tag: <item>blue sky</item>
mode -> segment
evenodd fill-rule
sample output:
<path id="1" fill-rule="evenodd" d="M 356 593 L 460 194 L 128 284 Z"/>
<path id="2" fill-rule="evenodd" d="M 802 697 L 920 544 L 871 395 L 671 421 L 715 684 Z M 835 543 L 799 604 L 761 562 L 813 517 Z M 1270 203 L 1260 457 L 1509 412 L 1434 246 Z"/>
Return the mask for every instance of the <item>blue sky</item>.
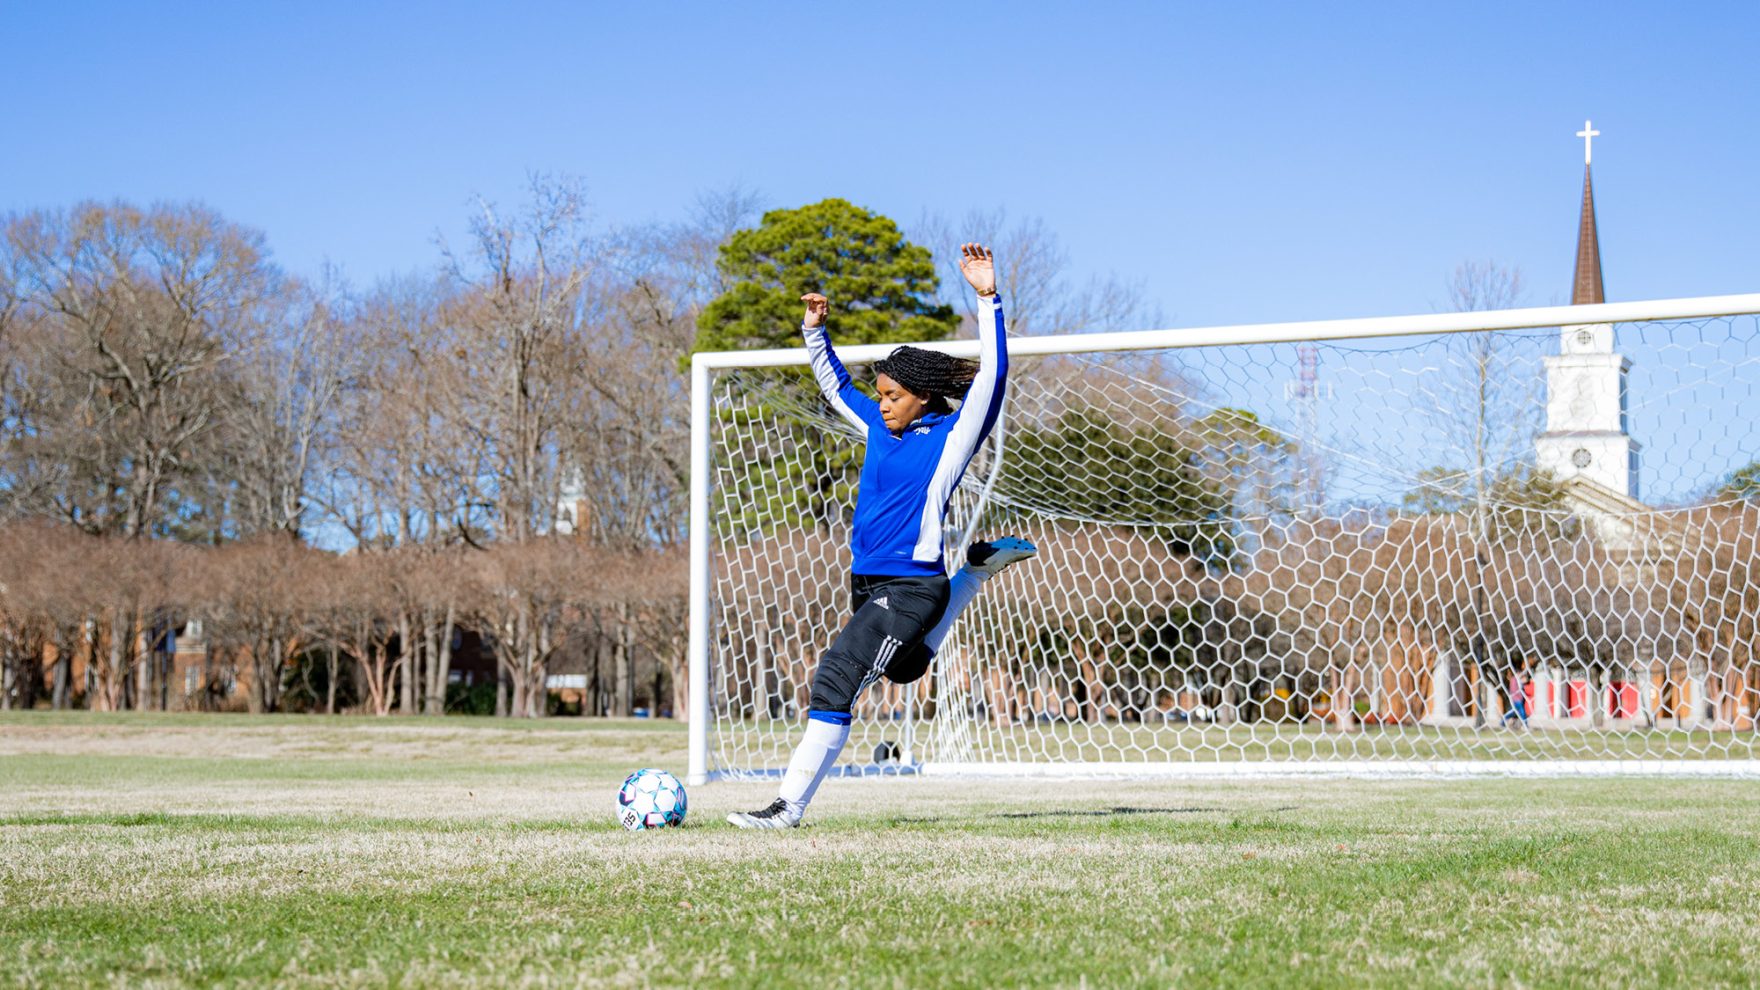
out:
<path id="1" fill-rule="evenodd" d="M 511 203 L 530 169 L 579 175 L 606 223 L 680 219 L 697 193 L 741 181 L 780 207 L 841 195 L 908 223 L 926 212 L 1002 206 L 1055 228 L 1080 269 L 1136 279 L 1173 326 L 1423 312 L 1442 302 L 1444 277 L 1463 258 L 1491 258 L 1526 271 L 1534 304 L 1567 300 L 1583 151 L 1573 132 L 1595 118 L 1597 191 L 1610 300 L 1760 290 L 1760 195 L 1751 173 L 1760 156 L 1760 100 L 1752 66 L 1760 3 L 960 4 L 184 4 L 7 2 L 0 22 L 8 136 L 0 156 L 0 210 L 61 206 L 86 198 L 199 199 L 264 233 L 284 266 L 309 275 L 328 258 L 358 284 L 435 262 L 435 233 L 459 235 L 474 193 Z"/>

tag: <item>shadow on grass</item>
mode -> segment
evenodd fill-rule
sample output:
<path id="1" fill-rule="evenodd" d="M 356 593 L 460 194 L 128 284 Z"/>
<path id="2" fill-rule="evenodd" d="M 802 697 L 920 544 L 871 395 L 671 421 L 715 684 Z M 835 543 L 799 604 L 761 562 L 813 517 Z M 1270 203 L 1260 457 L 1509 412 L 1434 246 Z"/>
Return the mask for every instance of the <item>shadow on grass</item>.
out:
<path id="1" fill-rule="evenodd" d="M 1113 806 L 1106 808 L 1041 810 L 1043 811 L 996 812 L 980 817 L 997 820 L 1014 820 L 1104 818 L 1149 815 L 1187 815 L 1225 812 L 1230 809 L 1214 806 L 1168 807 Z M 889 819 L 890 825 L 934 824 L 949 820 L 942 817 L 916 817 L 903 816 Z M 1268 813 L 1298 810 L 1295 806 L 1264 809 Z"/>
<path id="2" fill-rule="evenodd" d="M 487 816 L 479 818 L 387 817 L 351 814 L 326 815 L 246 812 L 129 812 L 119 813 L 43 811 L 0 814 L 0 829 L 16 827 L 75 827 L 150 828 L 182 833 L 204 832 L 305 834 L 376 833 L 416 833 L 464 835 L 486 831 L 502 834 L 529 833 L 571 834 L 620 830 L 611 816 L 584 818 L 506 819 Z"/>
<path id="3" fill-rule="evenodd" d="M 1225 811 L 1220 807 L 1191 807 L 1157 808 L 1126 806 L 1115 806 L 1110 808 L 1088 809 L 1070 809 L 1043 811 L 1001 812 L 994 813 L 988 817 L 1006 819 L 1079 818 L 1089 818 L 1157 814 L 1195 814 Z"/>

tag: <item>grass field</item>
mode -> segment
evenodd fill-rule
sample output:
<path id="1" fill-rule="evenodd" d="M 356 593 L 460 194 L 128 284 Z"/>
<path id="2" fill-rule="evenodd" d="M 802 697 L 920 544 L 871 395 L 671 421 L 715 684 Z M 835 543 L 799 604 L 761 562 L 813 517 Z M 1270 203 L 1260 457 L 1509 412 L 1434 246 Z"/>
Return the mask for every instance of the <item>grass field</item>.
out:
<path id="1" fill-rule="evenodd" d="M 1755 985 L 1760 973 L 1760 782 L 1630 779 L 997 784 L 907 779 L 830 781 L 806 828 L 790 833 L 737 833 L 720 817 L 766 802 L 774 785 L 721 783 L 693 789 L 688 827 L 667 833 L 626 834 L 611 821 L 612 791 L 625 772 L 643 764 L 683 770 L 683 729 L 652 722 L 325 719 L 304 717 L 53 715 L 0 713 L 0 986 L 649 986 L 1670 986 Z"/>

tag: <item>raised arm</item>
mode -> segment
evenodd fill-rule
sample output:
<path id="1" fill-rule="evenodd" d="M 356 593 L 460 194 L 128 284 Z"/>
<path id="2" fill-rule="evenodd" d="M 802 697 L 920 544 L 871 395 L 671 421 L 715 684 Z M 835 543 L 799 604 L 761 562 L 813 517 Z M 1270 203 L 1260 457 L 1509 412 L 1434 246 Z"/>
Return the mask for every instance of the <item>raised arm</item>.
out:
<path id="1" fill-rule="evenodd" d="M 1007 356 L 1004 317 L 996 288 L 992 253 L 977 243 L 962 245 L 961 270 L 979 296 L 978 331 L 980 346 L 980 367 L 957 413 L 930 483 L 924 508 L 925 520 L 921 536 L 913 552 L 913 559 L 924 561 L 940 559 L 942 532 L 940 524 L 930 525 L 931 518 L 938 521 L 969 462 L 998 419 L 1003 401 L 1007 366 Z"/>
<path id="2" fill-rule="evenodd" d="M 1007 371 L 1007 353 L 1004 317 L 996 285 L 993 256 L 990 250 L 978 244 L 964 244 L 959 268 L 978 295 L 977 329 L 980 343 L 979 370 L 957 414 L 957 420 L 950 434 L 944 458 L 957 457 L 960 472 L 994 426 L 1002 405 Z"/>
<path id="3" fill-rule="evenodd" d="M 865 435 L 875 425 L 885 428 L 877 402 L 856 388 L 850 376 L 832 348 L 826 324 L 828 305 L 826 297 L 818 293 L 809 293 L 801 297 L 806 306 L 802 328 L 813 374 L 823 396 L 836 412 Z"/>

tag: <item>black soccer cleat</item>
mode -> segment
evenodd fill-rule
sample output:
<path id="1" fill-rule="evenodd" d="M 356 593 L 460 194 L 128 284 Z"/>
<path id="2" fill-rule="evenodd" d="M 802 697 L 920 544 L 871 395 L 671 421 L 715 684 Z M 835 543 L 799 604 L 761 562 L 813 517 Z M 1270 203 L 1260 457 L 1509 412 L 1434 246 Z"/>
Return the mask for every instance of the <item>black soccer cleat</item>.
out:
<path id="1" fill-rule="evenodd" d="M 1004 537 L 996 540 L 974 543 L 967 549 L 966 568 L 992 577 L 1011 564 L 1035 556 L 1037 552 L 1036 546 L 1027 540 L 1013 537 Z"/>
<path id="2" fill-rule="evenodd" d="M 764 809 L 745 813 L 732 813 L 727 816 L 727 821 L 734 826 L 745 829 L 780 829 L 798 827 L 799 820 L 790 813 L 786 801 L 779 797 Z"/>

